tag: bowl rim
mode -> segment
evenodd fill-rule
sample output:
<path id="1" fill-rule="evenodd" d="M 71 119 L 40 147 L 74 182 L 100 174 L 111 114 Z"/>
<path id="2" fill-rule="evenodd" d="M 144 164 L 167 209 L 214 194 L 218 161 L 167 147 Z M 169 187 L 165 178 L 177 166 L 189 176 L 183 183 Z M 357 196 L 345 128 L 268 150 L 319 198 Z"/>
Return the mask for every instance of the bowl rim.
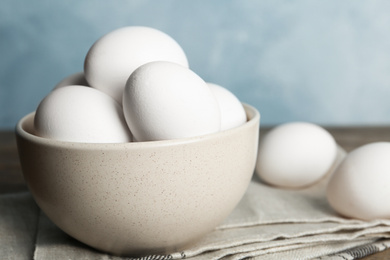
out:
<path id="1" fill-rule="evenodd" d="M 40 145 L 66 148 L 73 149 L 92 149 L 94 150 L 99 149 L 138 149 L 154 147 L 160 147 L 187 144 L 204 140 L 215 139 L 216 137 L 220 137 L 224 135 L 230 135 L 245 128 L 249 128 L 260 122 L 260 113 L 256 108 L 246 103 L 242 103 L 248 119 L 244 124 L 237 127 L 226 130 L 224 130 L 214 133 L 204 135 L 185 138 L 153 141 L 137 142 L 109 143 L 97 143 L 75 142 L 64 141 L 46 138 L 38 136 L 24 129 L 25 123 L 35 115 L 35 111 L 26 115 L 19 120 L 15 128 L 15 133 L 17 137 Z"/>

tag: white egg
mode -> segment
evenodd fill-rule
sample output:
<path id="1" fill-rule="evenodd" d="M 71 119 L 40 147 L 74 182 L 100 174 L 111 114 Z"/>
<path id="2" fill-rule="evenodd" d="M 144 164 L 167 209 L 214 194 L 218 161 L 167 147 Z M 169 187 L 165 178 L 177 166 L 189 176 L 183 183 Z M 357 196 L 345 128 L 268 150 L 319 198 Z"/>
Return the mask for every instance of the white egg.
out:
<path id="1" fill-rule="evenodd" d="M 270 130 L 259 143 L 258 159 L 256 166 L 256 171 L 260 178 L 271 185 L 288 188 L 302 188 L 310 185 L 318 181 L 325 176 L 332 167 L 335 161 L 337 153 L 337 145 L 331 134 L 321 127 L 314 124 L 302 122 L 293 122 L 280 125 Z"/>
<path id="2" fill-rule="evenodd" d="M 217 100 L 220 108 L 221 114 L 221 130 L 226 130 L 237 127 L 245 123 L 247 119 L 245 111 L 241 103 L 237 97 L 231 92 L 227 89 L 219 85 L 212 83 L 207 83 Z"/>
<path id="3" fill-rule="evenodd" d="M 84 68 L 85 76 L 90 86 L 98 89 L 106 93 L 111 96 L 120 103 L 122 102 L 122 95 L 127 80 L 133 71 L 143 64 L 153 61 L 168 61 L 177 63 L 188 68 L 188 60 L 182 48 L 175 40 L 165 33 L 153 28 L 137 26 L 130 26 L 117 29 L 105 35 L 96 41 L 92 46 L 86 56 L 84 64 Z"/>
<path id="4" fill-rule="evenodd" d="M 37 108 L 34 121 L 35 131 L 37 135 L 42 137 L 64 141 L 92 143 L 116 143 L 129 142 L 132 138 L 123 116 L 123 112 L 121 107 L 114 99 L 102 92 L 92 88 L 74 85 L 59 88 L 49 93 L 41 102 Z"/>
<path id="5" fill-rule="evenodd" d="M 327 197 L 330 204 L 337 212 L 347 217 L 362 219 L 367 220 L 383 218 L 390 219 L 390 205 L 389 201 L 390 195 L 390 142 L 378 142 L 362 146 L 350 152 L 336 169 L 329 182 L 327 188 Z"/>
<path id="6" fill-rule="evenodd" d="M 149 141 L 182 138 L 197 136 L 217 132 L 220 130 L 220 112 L 217 100 L 205 82 L 195 73 L 191 70 L 175 63 L 161 61 L 148 63 L 140 67 L 130 76 L 125 89 L 123 99 L 123 106 L 125 118 L 136 141 Z"/>
<path id="7" fill-rule="evenodd" d="M 69 75 L 68 77 L 67 77 L 61 80 L 52 90 L 57 89 L 65 86 L 78 85 L 84 86 L 88 86 L 88 84 L 86 80 L 83 72 L 80 72 Z"/>

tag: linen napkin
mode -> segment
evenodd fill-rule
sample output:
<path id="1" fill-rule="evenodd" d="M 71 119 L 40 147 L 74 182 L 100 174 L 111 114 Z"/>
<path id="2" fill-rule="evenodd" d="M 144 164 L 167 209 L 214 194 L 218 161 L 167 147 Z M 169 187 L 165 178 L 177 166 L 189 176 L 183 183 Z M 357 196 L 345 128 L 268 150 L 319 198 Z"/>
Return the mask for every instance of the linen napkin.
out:
<path id="1" fill-rule="evenodd" d="M 262 183 L 255 175 L 246 193 L 237 207 L 225 221 L 212 232 L 186 250 L 166 255 L 150 255 L 138 259 L 181 259 L 185 258 L 197 260 L 210 259 L 243 259 L 247 258 L 260 259 L 357 259 L 367 255 L 387 249 L 390 245 L 390 220 L 381 219 L 370 221 L 365 221 L 343 218 L 333 211 L 327 202 L 325 195 L 325 189 L 328 179 L 324 178 L 320 183 L 303 190 L 285 190 L 275 188 Z M 68 236 L 54 225 L 39 209 L 28 192 L 0 195 L 0 254 L 3 259 L 33 259 L 37 260 L 56 259 L 108 259 L 117 260 L 134 258 L 114 256 L 100 252 L 85 245 Z M 345 153 L 340 149 L 339 154 L 340 161 Z"/>

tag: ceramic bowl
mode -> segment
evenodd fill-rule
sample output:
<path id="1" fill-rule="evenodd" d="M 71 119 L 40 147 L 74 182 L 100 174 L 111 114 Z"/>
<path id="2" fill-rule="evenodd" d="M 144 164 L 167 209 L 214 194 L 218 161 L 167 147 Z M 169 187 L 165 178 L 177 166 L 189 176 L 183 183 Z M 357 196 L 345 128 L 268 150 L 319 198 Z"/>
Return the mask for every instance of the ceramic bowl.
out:
<path id="1" fill-rule="evenodd" d="M 34 135 L 33 124 L 34 113 L 29 114 L 20 120 L 16 127 L 17 144 L 24 178 L 35 200 L 44 213 L 62 230 L 76 239 L 96 249 L 117 255 L 130 255 L 163 254 L 183 249 L 215 228 L 231 213 L 244 194 L 253 174 L 257 153 L 260 115 L 255 108 L 244 104 L 248 120 L 245 124 L 237 128 L 197 137 L 182 139 L 147 142 L 105 144 L 65 142 L 43 138 Z"/>

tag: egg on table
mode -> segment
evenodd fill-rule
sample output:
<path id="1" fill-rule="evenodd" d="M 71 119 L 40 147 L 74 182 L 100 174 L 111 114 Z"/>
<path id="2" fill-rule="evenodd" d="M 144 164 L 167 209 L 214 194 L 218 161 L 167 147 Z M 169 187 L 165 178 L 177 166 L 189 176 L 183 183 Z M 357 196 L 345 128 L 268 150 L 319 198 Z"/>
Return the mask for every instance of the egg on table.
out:
<path id="1" fill-rule="evenodd" d="M 106 93 L 111 96 L 120 103 L 122 102 L 122 96 L 125 85 L 128 78 L 135 69 L 144 64 L 153 61 L 170 61 L 188 67 L 188 60 L 182 48 L 175 40 L 165 33 L 153 28 L 138 26 L 128 26 L 111 31 L 96 41 L 89 50 L 85 58 L 84 65 L 84 70 L 85 76 L 90 86 L 98 89 Z"/>
<path id="2" fill-rule="evenodd" d="M 208 81 L 208 85 L 215 96 L 218 102 L 220 108 L 221 114 L 221 130 L 226 130 L 240 126 L 246 122 L 246 114 L 243 106 L 237 97 L 231 92 L 227 89 L 221 86 L 214 83 L 209 83 Z"/>
<path id="3" fill-rule="evenodd" d="M 136 141 L 151 141 L 182 138 L 197 136 L 216 132 L 220 131 L 221 120 L 219 107 L 216 99 L 205 81 L 194 72 L 188 68 L 175 63 L 163 61 L 158 61 L 145 64 L 141 66 L 132 73 L 127 82 L 123 97 L 123 108 L 126 121 Z"/>
<path id="4" fill-rule="evenodd" d="M 338 213 L 347 217 L 368 220 L 384 218 L 390 219 L 390 205 L 389 201 L 390 195 L 390 142 L 377 142 L 364 145 L 350 152 L 335 170 L 327 186 L 327 197 L 330 204 Z"/>
<path id="5" fill-rule="evenodd" d="M 73 85 L 59 88 L 52 91 L 41 101 L 36 111 L 34 122 L 35 133 L 39 136 L 62 141 L 92 143 L 122 143 L 131 141 L 131 134 L 124 119 L 122 108 L 113 98 L 98 90 L 83 86 Z"/>
<path id="6" fill-rule="evenodd" d="M 332 135 L 323 128 L 315 124 L 303 122 L 293 122 L 280 125 L 270 130 L 259 143 L 258 158 L 256 166 L 256 172 L 261 179 L 265 182 L 272 185 L 285 188 L 301 188 L 309 186 L 315 183 L 324 177 L 330 170 L 336 161 L 337 151 L 337 145 Z"/>

